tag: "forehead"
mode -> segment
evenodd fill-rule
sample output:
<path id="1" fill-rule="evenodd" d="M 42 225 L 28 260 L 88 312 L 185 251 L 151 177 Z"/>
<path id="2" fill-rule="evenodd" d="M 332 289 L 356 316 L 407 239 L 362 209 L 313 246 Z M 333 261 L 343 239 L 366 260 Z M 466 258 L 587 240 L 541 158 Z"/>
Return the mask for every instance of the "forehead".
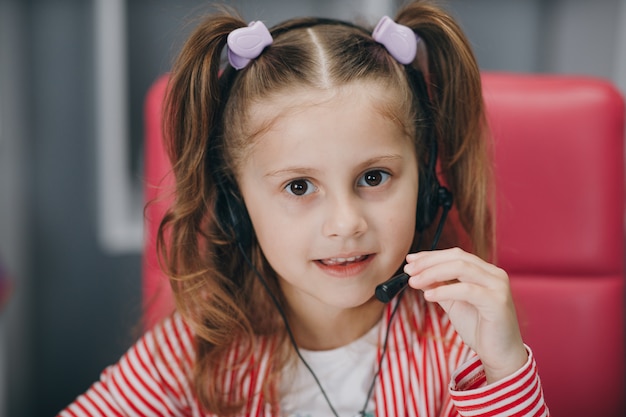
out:
<path id="1" fill-rule="evenodd" d="M 286 171 L 286 167 L 302 167 L 319 172 L 347 172 L 375 160 L 403 159 L 407 156 L 414 157 L 414 145 L 402 123 L 393 117 L 386 96 L 388 92 L 381 88 L 360 86 L 331 91 L 309 90 L 297 95 L 280 95 L 252 108 L 251 124 L 256 130 L 255 136 L 249 143 L 243 160 L 236 170 L 241 175 L 242 171 L 261 173 Z"/>
<path id="2" fill-rule="evenodd" d="M 411 112 L 408 104 L 396 88 L 369 81 L 361 81 L 330 89 L 306 88 L 287 89 L 274 93 L 270 96 L 251 103 L 246 110 L 245 125 L 244 129 L 247 143 L 254 145 L 268 132 L 284 126 L 291 121 L 315 125 L 324 123 L 330 119 L 336 124 L 357 122 L 351 118 L 359 115 L 349 111 L 338 112 L 346 119 L 340 119 L 338 113 L 328 109 L 338 109 L 342 110 L 359 109 L 374 113 L 386 119 L 409 136 L 412 134 Z"/>

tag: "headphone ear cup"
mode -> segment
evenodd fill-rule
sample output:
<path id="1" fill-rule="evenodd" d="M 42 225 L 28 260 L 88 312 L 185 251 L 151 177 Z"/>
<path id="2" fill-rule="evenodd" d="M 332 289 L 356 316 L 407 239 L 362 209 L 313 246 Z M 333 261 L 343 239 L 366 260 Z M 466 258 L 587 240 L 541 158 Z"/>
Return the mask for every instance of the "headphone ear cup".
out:
<path id="1" fill-rule="evenodd" d="M 253 228 L 249 215 L 241 197 L 234 190 L 232 186 L 230 188 L 221 184 L 218 188 L 216 206 L 217 220 L 220 226 L 230 237 L 233 243 L 241 244 L 244 249 L 248 249 L 252 244 Z"/>
<path id="2" fill-rule="evenodd" d="M 416 229 L 418 232 L 422 232 L 430 226 L 434 220 L 440 205 L 438 196 L 440 185 L 436 177 L 430 174 L 428 171 L 420 173 L 418 181 L 418 197 L 416 215 Z"/>

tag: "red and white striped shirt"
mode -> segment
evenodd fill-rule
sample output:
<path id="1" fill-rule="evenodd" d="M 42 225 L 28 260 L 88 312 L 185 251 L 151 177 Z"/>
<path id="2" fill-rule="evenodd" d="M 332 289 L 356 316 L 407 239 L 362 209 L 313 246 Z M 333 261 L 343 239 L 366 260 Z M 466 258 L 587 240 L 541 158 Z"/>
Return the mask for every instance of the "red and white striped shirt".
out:
<path id="1" fill-rule="evenodd" d="M 480 360 L 462 341 L 443 312 L 434 304 L 425 302 L 418 291 L 408 291 L 403 298 L 390 328 L 387 350 L 375 388 L 374 399 L 377 416 L 453 417 L 458 416 L 550 416 L 543 395 L 535 361 L 530 350 L 528 362 L 514 374 L 488 386 Z M 142 337 L 116 364 L 105 369 L 98 382 L 60 413 L 59 417 L 100 416 L 186 416 L 209 417 L 215 415 L 203 411 L 193 394 L 191 378 L 194 359 L 193 334 L 180 315 L 175 314 Z M 268 374 L 272 344 L 260 339 L 256 353 L 251 360 L 253 373 L 240 369 L 225 376 L 222 382 L 226 391 L 235 398 L 248 398 L 242 416 L 268 417 L 281 414 L 267 402 L 263 395 L 262 384 Z M 393 304 L 386 308 L 379 336 L 379 358 Z M 234 348 L 228 361 L 237 361 L 238 351 Z"/>

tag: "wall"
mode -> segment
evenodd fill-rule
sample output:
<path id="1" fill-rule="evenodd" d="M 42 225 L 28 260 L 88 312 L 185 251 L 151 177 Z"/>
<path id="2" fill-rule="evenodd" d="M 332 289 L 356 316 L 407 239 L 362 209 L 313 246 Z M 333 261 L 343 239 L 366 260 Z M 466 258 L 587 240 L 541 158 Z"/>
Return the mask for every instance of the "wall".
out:
<path id="1" fill-rule="evenodd" d="M 94 58 L 94 1 L 82 0 L 0 0 L 0 255 L 17 285 L 8 307 L 0 315 L 0 385 L 0 415 L 23 416 L 52 415 L 90 385 L 106 365 L 115 361 L 135 339 L 140 313 L 140 249 L 114 253 L 102 247 L 98 225 L 98 163 Z M 456 0 L 447 2 L 468 33 L 483 69 L 529 72 L 585 73 L 610 78 L 624 88 L 623 72 L 616 70 L 624 67 L 624 6 L 620 0 L 527 0 Z M 141 173 L 142 99 L 151 82 L 170 67 L 172 56 L 191 27 L 187 24 L 206 3 L 199 0 L 126 0 L 127 46 L 129 160 L 126 175 L 131 183 L 138 184 Z M 270 23 L 295 15 L 316 14 L 349 17 L 363 12 L 363 1 L 274 2 L 237 2 L 247 19 L 263 19 Z M 375 17 L 385 12 L 386 4 L 372 0 L 365 3 Z"/>
<path id="2" fill-rule="evenodd" d="M 26 129 L 24 121 L 25 100 L 20 87 L 26 83 L 23 76 L 24 62 L 24 45 L 22 33 L 24 28 L 23 11 L 15 2 L 0 2 L 0 256 L 0 264 L 13 281 L 19 278 L 19 282 L 11 296 L 11 303 L 0 310 L 0 416 L 7 416 L 9 395 L 14 393 L 10 387 L 14 385 L 19 386 L 22 393 L 27 385 L 26 375 L 30 374 L 28 362 L 30 344 L 28 323 L 30 322 L 29 282 L 27 269 L 27 244 L 28 240 L 26 212 L 27 186 L 30 182 L 29 172 L 25 168 Z"/>

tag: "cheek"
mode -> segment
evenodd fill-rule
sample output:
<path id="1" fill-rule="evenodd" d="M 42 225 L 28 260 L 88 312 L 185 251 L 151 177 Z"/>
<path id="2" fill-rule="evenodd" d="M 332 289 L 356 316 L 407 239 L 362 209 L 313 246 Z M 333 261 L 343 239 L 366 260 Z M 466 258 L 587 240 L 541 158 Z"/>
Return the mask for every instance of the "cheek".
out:
<path id="1" fill-rule="evenodd" d="M 306 259 L 306 252 L 302 246 L 302 238 L 298 239 L 295 236 L 297 235 L 292 226 L 288 228 L 274 222 L 261 222 L 256 229 L 258 243 L 262 252 L 273 271 L 281 278 L 299 276 L 302 272 L 302 264 L 299 260 Z"/>
<path id="2" fill-rule="evenodd" d="M 298 238 L 298 229 L 286 221 L 285 216 L 278 215 L 278 211 L 266 202 L 260 201 L 250 201 L 249 208 L 249 212 L 258 242 L 262 251 L 272 266 L 276 269 L 275 262 L 297 250 Z"/>
<path id="3" fill-rule="evenodd" d="M 288 246 L 293 238 L 293 228 L 287 227 L 281 220 L 271 213 L 264 213 L 252 219 L 258 241 L 262 245 L 262 249 L 266 250 L 272 248 L 278 248 L 284 246 Z"/>
<path id="4" fill-rule="evenodd" d="M 400 244 L 410 246 L 414 238 L 416 221 L 415 212 L 410 206 L 403 206 L 394 212 L 394 215 L 390 216 L 389 217 L 383 226 L 385 231 L 386 229 L 390 238 L 396 240 Z"/>
<path id="5" fill-rule="evenodd" d="M 410 189 L 400 195 L 387 210 L 385 214 L 386 221 L 383 227 L 389 231 L 390 238 L 395 239 L 398 244 L 408 249 L 412 244 L 415 233 L 416 220 L 417 190 L 411 187 Z"/>

